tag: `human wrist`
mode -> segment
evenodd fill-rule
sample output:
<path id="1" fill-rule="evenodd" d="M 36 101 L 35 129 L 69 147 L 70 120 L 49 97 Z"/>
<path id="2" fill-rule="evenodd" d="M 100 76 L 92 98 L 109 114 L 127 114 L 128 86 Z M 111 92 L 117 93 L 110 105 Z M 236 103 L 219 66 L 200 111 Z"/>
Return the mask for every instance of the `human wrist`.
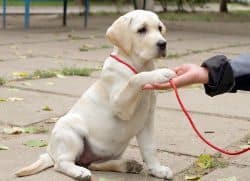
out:
<path id="1" fill-rule="evenodd" d="M 206 84 L 209 82 L 209 73 L 207 69 L 208 68 L 202 67 L 200 67 L 199 74 L 199 83 Z"/>

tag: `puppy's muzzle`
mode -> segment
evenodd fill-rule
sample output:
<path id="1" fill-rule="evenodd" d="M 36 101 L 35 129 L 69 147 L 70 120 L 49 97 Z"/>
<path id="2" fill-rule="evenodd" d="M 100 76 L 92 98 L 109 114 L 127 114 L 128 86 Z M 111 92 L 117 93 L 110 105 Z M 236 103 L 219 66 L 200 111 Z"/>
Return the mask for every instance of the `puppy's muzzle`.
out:
<path id="1" fill-rule="evenodd" d="M 161 56 L 165 57 L 166 55 L 166 50 L 167 42 L 164 40 L 159 40 L 157 43 L 158 50 L 159 52 L 159 56 Z"/>

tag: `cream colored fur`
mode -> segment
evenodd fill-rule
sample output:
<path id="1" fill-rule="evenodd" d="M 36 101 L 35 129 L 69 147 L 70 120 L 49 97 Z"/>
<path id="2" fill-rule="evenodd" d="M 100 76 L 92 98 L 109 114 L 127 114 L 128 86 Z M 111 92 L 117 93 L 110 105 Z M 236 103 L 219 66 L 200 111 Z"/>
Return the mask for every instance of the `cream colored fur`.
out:
<path id="1" fill-rule="evenodd" d="M 160 164 L 156 156 L 156 151 L 153 139 L 153 122 L 156 98 L 154 91 L 142 90 L 143 84 L 165 82 L 175 76 L 174 72 L 168 69 L 154 69 L 154 59 L 165 55 L 156 44 L 160 41 L 166 41 L 164 37 L 165 30 L 164 26 L 156 14 L 148 11 L 138 10 L 128 13 L 116 20 L 107 31 L 107 37 L 115 46 L 112 53 L 137 69 L 139 73 L 135 74 L 124 65 L 109 57 L 105 61 L 100 78 L 83 94 L 79 100 L 66 115 L 60 118 L 53 129 L 47 151 L 39 160 L 30 166 L 17 171 L 16 176 L 24 176 L 34 174 L 48 167 L 54 166 L 56 170 L 77 179 L 84 180 L 89 180 L 91 176 L 90 170 L 75 164 L 76 159 L 82 154 L 85 149 L 84 141 L 87 141 L 93 153 L 101 158 L 105 158 L 105 161 L 101 159 L 102 163 L 94 162 L 88 168 L 95 170 L 116 171 L 125 172 L 129 170 L 127 166 L 135 162 L 119 160 L 129 143 L 132 137 L 136 137 L 140 148 L 143 159 L 146 163 L 149 174 L 159 178 L 172 178 L 173 174 L 169 168 Z M 146 32 L 140 32 L 143 27 L 145 27 Z"/>

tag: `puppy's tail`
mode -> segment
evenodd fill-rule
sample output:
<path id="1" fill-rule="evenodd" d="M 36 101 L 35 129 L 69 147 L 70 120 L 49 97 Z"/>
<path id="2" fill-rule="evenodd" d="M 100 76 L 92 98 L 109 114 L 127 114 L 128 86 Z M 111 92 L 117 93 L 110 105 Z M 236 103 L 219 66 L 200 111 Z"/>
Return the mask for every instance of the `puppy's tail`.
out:
<path id="1" fill-rule="evenodd" d="M 47 153 L 40 155 L 39 159 L 34 163 L 26 167 L 19 170 L 14 174 L 19 177 L 31 175 L 35 174 L 41 171 L 54 165 L 54 163 L 52 159 L 48 153 Z"/>

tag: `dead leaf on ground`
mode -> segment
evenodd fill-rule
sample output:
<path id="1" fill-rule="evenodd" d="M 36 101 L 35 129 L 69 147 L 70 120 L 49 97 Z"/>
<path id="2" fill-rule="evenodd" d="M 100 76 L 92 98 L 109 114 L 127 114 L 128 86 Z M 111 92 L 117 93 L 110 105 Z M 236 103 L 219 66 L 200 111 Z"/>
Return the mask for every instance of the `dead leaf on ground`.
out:
<path id="1" fill-rule="evenodd" d="M 25 98 L 15 97 L 9 97 L 7 100 L 11 102 L 19 101 L 23 101 L 24 99 Z"/>
<path id="2" fill-rule="evenodd" d="M 25 72 L 14 72 L 12 73 L 14 77 L 18 77 L 22 78 L 30 76 L 29 75 L 29 73 Z"/>
<path id="3" fill-rule="evenodd" d="M 56 77 L 59 78 L 65 78 L 65 76 L 61 74 L 56 74 Z"/>
<path id="4" fill-rule="evenodd" d="M 0 144 L 0 150 L 8 150 L 9 148 L 7 146 Z"/>
<path id="5" fill-rule="evenodd" d="M 184 179 L 187 180 L 195 181 L 199 181 L 200 180 L 200 176 L 198 175 L 186 175 Z"/>
<path id="6" fill-rule="evenodd" d="M 5 128 L 3 129 L 3 133 L 8 134 L 20 134 L 24 132 L 23 128 L 17 127 L 12 127 L 10 128 Z"/>
<path id="7" fill-rule="evenodd" d="M 53 117 L 55 118 L 51 118 L 45 121 L 45 123 L 50 124 L 56 123 L 57 122 L 59 118 L 57 117 Z"/>
<path id="8" fill-rule="evenodd" d="M 211 155 L 207 154 L 201 154 L 198 159 L 197 162 L 196 162 L 199 167 L 205 169 L 209 168 L 213 168 L 215 165 L 214 159 L 213 159 Z"/>
<path id="9" fill-rule="evenodd" d="M 30 140 L 23 143 L 25 146 L 30 147 L 46 147 L 48 145 L 46 141 L 41 139 L 42 140 Z"/>
<path id="10" fill-rule="evenodd" d="M 8 100 L 4 98 L 0 98 L 0 102 L 6 102 Z"/>
<path id="11" fill-rule="evenodd" d="M 24 133 L 33 134 L 46 133 L 48 130 L 42 127 L 36 127 L 31 126 L 23 128 L 24 132 Z"/>
<path id="12" fill-rule="evenodd" d="M 53 111 L 53 109 L 48 106 L 45 106 L 41 109 L 44 111 Z"/>

